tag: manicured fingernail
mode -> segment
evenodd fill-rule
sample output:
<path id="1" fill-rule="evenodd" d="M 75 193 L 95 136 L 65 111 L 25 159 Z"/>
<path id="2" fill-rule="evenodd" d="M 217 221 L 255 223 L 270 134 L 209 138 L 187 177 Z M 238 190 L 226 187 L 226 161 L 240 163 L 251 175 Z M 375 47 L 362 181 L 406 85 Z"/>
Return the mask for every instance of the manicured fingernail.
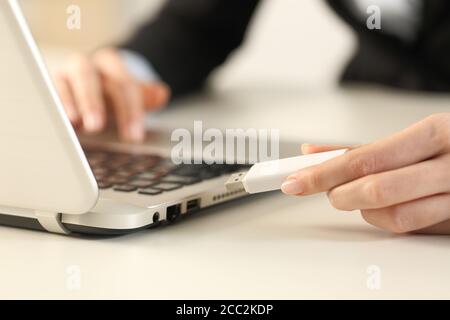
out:
<path id="1" fill-rule="evenodd" d="M 144 126 L 142 121 L 141 120 L 136 122 L 131 125 L 129 130 L 130 138 L 134 141 L 142 141 L 144 138 Z"/>
<path id="2" fill-rule="evenodd" d="M 298 195 L 303 193 L 303 188 L 299 180 L 291 179 L 284 182 L 281 187 L 282 192 L 289 195 Z"/>
<path id="3" fill-rule="evenodd" d="M 305 143 L 301 145 L 301 149 L 302 153 L 306 154 L 305 153 L 307 152 L 307 150 L 311 145 L 307 143 Z"/>
<path id="4" fill-rule="evenodd" d="M 101 123 L 100 118 L 93 114 L 90 114 L 86 116 L 84 120 L 84 125 L 87 131 L 93 132 L 96 131 L 100 130 L 101 126 Z"/>

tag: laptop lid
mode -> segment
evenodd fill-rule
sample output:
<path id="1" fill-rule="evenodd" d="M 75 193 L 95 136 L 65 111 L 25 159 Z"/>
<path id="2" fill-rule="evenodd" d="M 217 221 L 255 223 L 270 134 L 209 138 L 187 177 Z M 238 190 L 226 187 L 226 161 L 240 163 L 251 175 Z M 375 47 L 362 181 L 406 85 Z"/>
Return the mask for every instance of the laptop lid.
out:
<path id="1" fill-rule="evenodd" d="M 67 117 L 25 20 L 17 0 L 1 0 L 0 5 L 0 40 L 1 44 L 0 55 L 0 206 L 70 214 L 82 214 L 88 212 L 96 203 L 98 196 L 98 187 L 73 129 Z"/>

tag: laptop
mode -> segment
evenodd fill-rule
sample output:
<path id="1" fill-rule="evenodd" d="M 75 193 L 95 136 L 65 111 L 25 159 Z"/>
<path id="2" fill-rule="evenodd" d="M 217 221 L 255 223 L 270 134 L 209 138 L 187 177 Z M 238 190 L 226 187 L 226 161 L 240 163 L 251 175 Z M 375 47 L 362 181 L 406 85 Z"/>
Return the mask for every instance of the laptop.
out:
<path id="1" fill-rule="evenodd" d="M 65 114 L 63 107 L 25 20 L 17 0 L 0 1 L 0 38 L 2 42 L 0 53 L 0 172 L 0 224 L 63 234 L 79 233 L 84 234 L 108 235 L 125 234 L 173 222 L 200 210 L 246 196 L 245 190 L 227 191 L 224 185 L 231 173 L 244 170 L 247 165 L 199 164 L 185 164 L 175 165 L 171 160 L 169 138 L 167 134 L 155 132 L 149 135 L 149 141 L 140 145 L 125 145 L 110 136 L 78 138 Z"/>

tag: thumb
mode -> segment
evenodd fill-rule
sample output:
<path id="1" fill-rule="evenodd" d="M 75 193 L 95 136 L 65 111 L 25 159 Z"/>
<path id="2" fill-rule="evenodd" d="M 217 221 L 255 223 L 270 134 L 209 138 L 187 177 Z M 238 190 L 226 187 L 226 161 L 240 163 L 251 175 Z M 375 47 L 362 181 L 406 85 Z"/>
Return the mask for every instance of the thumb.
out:
<path id="1" fill-rule="evenodd" d="M 168 102 L 170 98 L 170 89 L 166 84 L 162 83 L 145 83 L 141 85 L 144 103 L 147 110 L 158 110 L 165 106 Z"/>

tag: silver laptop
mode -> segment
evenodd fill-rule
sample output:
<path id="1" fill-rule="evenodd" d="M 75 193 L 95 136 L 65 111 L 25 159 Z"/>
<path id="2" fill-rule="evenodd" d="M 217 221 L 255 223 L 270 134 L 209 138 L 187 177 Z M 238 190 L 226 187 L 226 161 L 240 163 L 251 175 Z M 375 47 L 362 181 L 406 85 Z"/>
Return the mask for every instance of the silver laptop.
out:
<path id="1" fill-rule="evenodd" d="M 170 150 L 167 136 L 156 133 L 149 134 L 149 141 L 141 145 L 124 145 L 109 137 L 78 139 L 66 115 L 35 43 L 16 0 L 0 1 L 0 37 L 2 44 L 0 57 L 0 224 L 48 231 L 56 233 L 121 234 L 149 228 L 177 220 L 181 217 L 208 207 L 245 196 L 245 191 L 228 192 L 224 185 L 230 174 L 243 169 L 242 165 L 174 165 L 169 158 Z"/>

